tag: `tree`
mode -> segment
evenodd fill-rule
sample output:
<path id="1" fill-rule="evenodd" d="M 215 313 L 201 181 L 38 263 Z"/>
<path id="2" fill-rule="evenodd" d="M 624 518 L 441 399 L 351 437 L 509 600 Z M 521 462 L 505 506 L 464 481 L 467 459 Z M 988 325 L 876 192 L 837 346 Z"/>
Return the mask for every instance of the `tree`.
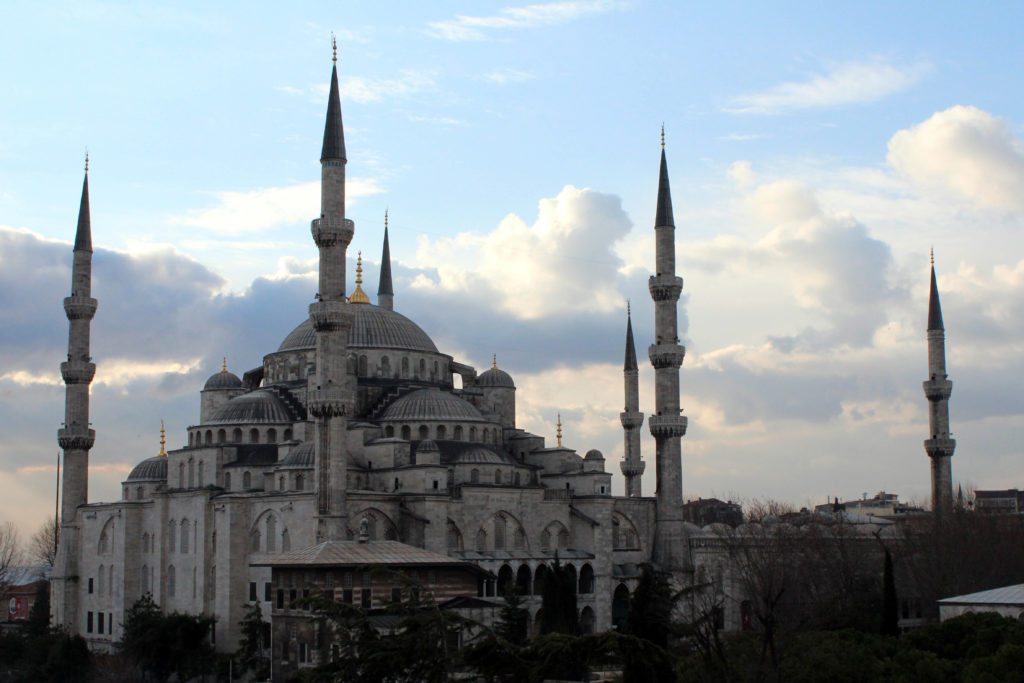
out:
<path id="1" fill-rule="evenodd" d="M 40 581 L 38 586 L 35 600 L 30 610 L 25 629 L 27 635 L 34 636 L 39 636 L 44 635 L 49 631 L 50 621 L 50 589 L 48 583 Z"/>
<path id="2" fill-rule="evenodd" d="M 178 680 L 186 680 L 209 670 L 214 660 L 214 653 L 209 641 L 209 635 L 215 621 L 213 617 L 188 615 L 179 613 L 164 614 L 148 594 L 142 597 L 127 611 L 122 642 L 123 651 L 134 661 L 145 674 L 152 675 L 157 681 L 165 681 L 173 674 L 177 674 Z"/>
<path id="3" fill-rule="evenodd" d="M 236 655 L 241 671 L 249 670 L 253 672 L 253 677 L 258 680 L 266 679 L 269 675 L 269 663 L 266 653 L 271 641 L 271 625 L 263 619 L 260 603 L 254 603 L 246 607 L 246 614 L 239 623 L 242 630 L 242 635 Z"/>
<path id="4" fill-rule="evenodd" d="M 671 659 L 667 654 L 669 639 L 673 631 L 672 615 L 676 601 L 668 576 L 646 563 L 641 566 L 641 577 L 630 601 L 630 610 L 625 630 L 627 635 L 620 644 L 624 660 L 623 682 L 627 683 L 645 681 L 661 683 L 675 682 Z"/>
<path id="5" fill-rule="evenodd" d="M 0 587 L 8 584 L 10 571 L 21 563 L 21 553 L 19 535 L 13 522 L 0 523 Z"/>
<path id="6" fill-rule="evenodd" d="M 523 607 L 523 599 L 519 594 L 514 584 L 508 588 L 505 594 L 505 604 L 500 613 L 500 621 L 495 631 L 503 638 L 514 645 L 519 646 L 525 645 L 529 637 L 528 627 L 529 613 L 527 609 Z"/>
<path id="7" fill-rule="evenodd" d="M 28 554 L 31 562 L 53 567 L 55 562 L 56 550 L 56 543 L 58 531 L 55 518 L 51 516 L 43 522 L 30 539 L 28 546 Z"/>
<path id="8" fill-rule="evenodd" d="M 881 627 L 880 631 L 883 636 L 895 637 L 899 635 L 898 616 L 898 603 L 892 557 L 889 550 L 885 548 L 883 582 L 883 606 Z"/>
<path id="9" fill-rule="evenodd" d="M 560 563 L 556 552 L 553 564 L 549 566 L 550 572 L 544 584 L 542 595 L 542 607 L 540 629 L 541 634 L 560 633 L 571 635 L 579 635 L 579 629 L 575 576 L 568 566 Z"/>

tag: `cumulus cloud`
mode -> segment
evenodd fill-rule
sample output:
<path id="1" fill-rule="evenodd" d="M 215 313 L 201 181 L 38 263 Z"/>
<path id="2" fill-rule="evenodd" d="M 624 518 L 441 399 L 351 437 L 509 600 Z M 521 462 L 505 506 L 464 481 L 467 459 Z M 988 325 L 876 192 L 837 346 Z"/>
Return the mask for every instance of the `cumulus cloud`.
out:
<path id="1" fill-rule="evenodd" d="M 563 24 L 588 15 L 603 13 L 624 7 L 625 3 L 612 0 L 564 0 L 559 2 L 539 3 L 522 6 L 506 7 L 491 15 L 458 15 L 453 19 L 428 22 L 428 34 L 438 38 L 451 41 L 479 41 L 488 39 L 492 31 L 515 29 L 523 29 Z"/>
<path id="2" fill-rule="evenodd" d="M 817 74 L 806 80 L 784 82 L 761 91 L 737 96 L 733 98 L 727 110 L 736 113 L 773 114 L 801 109 L 830 107 L 871 102 L 908 88 L 916 83 L 931 71 L 930 63 L 922 62 L 904 66 L 897 66 L 881 60 L 874 60 L 866 62 L 851 62 L 840 64 L 825 73 Z"/>
<path id="3" fill-rule="evenodd" d="M 922 123 L 896 133 L 889 141 L 887 160 L 891 166 L 920 184 L 942 190 L 951 190 L 981 205 L 1024 213 L 1024 142 L 1014 134 L 1009 122 L 973 106 L 955 106 L 936 113 Z"/>
<path id="4" fill-rule="evenodd" d="M 612 245 L 630 232 L 631 224 L 617 197 L 567 185 L 556 197 L 540 200 L 536 221 L 531 226 L 512 213 L 489 233 L 463 233 L 451 238 L 432 239 L 421 236 L 417 257 L 419 264 L 436 271 L 436 277 L 417 280 L 418 288 L 479 293 L 492 299 L 495 306 L 521 319 L 535 319 L 566 311 L 606 312 L 621 308 L 624 297 L 616 284 L 622 261 L 613 251 Z"/>

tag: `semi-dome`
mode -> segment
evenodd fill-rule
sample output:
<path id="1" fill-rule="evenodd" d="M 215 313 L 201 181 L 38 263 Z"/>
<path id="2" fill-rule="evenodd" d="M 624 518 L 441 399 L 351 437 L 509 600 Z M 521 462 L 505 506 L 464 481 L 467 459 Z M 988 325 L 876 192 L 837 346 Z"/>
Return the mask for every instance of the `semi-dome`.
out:
<path id="1" fill-rule="evenodd" d="M 454 394 L 435 388 L 424 388 L 412 392 L 395 400 L 384 412 L 380 419 L 384 421 L 431 421 L 482 422 L 486 421 L 476 407 Z"/>
<path id="2" fill-rule="evenodd" d="M 348 339 L 348 346 L 352 348 L 383 348 L 438 353 L 438 349 L 428 335 L 415 323 L 399 313 L 370 304 L 352 306 L 353 320 Z M 278 352 L 308 349 L 313 349 L 316 345 L 316 334 L 308 317 L 296 327 L 285 339 L 278 348 Z"/>
<path id="3" fill-rule="evenodd" d="M 236 375 L 227 370 L 225 366 L 222 370 L 209 377 L 204 386 L 204 390 L 213 390 L 238 389 L 242 387 L 242 380 Z"/>
<path id="4" fill-rule="evenodd" d="M 503 458 L 493 451 L 481 446 L 476 446 L 460 451 L 454 460 L 452 464 L 507 464 Z"/>
<path id="5" fill-rule="evenodd" d="M 283 402 L 272 392 L 260 389 L 233 398 L 216 411 L 208 422 L 212 424 L 221 423 L 289 423 L 295 420 Z"/>
<path id="6" fill-rule="evenodd" d="M 142 461 L 135 466 L 127 477 L 126 481 L 130 482 L 153 481 L 166 481 L 167 475 L 167 458 L 164 456 L 155 456 Z"/>
<path id="7" fill-rule="evenodd" d="M 439 452 L 440 450 L 439 446 L 434 440 L 430 439 L 426 439 L 419 442 L 416 449 L 417 452 Z"/>
<path id="8" fill-rule="evenodd" d="M 279 466 L 287 468 L 312 468 L 314 465 L 315 451 L 313 442 L 302 442 L 291 449 L 287 456 L 279 462 Z"/>

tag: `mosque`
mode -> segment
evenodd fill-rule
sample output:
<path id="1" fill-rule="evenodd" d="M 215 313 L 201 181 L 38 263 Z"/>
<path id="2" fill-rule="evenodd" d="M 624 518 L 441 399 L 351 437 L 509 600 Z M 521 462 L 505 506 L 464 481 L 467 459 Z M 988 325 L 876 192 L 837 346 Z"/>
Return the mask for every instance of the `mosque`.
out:
<path id="1" fill-rule="evenodd" d="M 66 388 L 66 414 L 57 438 L 64 453 L 60 546 L 52 582 L 54 623 L 86 637 L 93 649 L 105 649 L 120 640 L 125 611 L 146 593 L 165 610 L 214 616 L 217 650 L 234 651 L 247 604 L 260 603 L 266 616 L 274 612 L 274 562 L 362 542 L 387 544 L 393 558 L 431 556 L 437 562 L 479 568 L 478 598 L 495 599 L 513 581 L 535 620 L 546 566 L 557 556 L 577 574 L 581 628 L 607 631 L 623 618 L 642 563 L 652 563 L 682 584 L 705 572 L 714 550 L 700 540 L 703 530 L 683 520 L 681 447 L 688 420 L 681 414 L 679 374 L 685 351 L 678 338 L 677 304 L 684 282 L 676 273 L 675 229 L 666 156 L 662 140 L 655 225 L 657 267 L 648 284 L 655 309 L 655 342 L 647 351 L 655 372 L 655 407 L 646 424 L 655 440 L 656 493 L 643 496 L 640 432 L 645 420 L 638 399 L 638 367 L 631 320 L 626 320 L 623 411 L 625 496 L 612 496 L 611 475 L 599 450 L 581 453 L 563 444 L 560 429 L 554 444 L 516 426 L 516 381 L 496 360 L 483 373 L 438 349 L 427 332 L 402 313 L 393 287 L 386 222 L 376 303 L 364 292 L 360 260 L 352 292 L 346 293 L 346 251 L 356 229 L 345 208 L 346 151 L 336 63 L 332 71 L 321 157 L 321 207 L 310 228 L 319 253 L 319 291 L 307 312 L 296 311 L 297 324 L 257 367 L 237 376 L 225 364 L 207 380 L 199 394 L 197 422 L 188 428 L 187 446 L 144 459 L 127 476 L 118 502 L 87 501 L 88 456 L 95 434 L 89 423 L 89 387 L 97 368 L 91 358 L 89 327 L 98 305 L 91 295 L 92 246 L 87 166 L 73 255 L 72 290 L 64 305 L 70 328 L 67 360 L 60 365 Z M 945 487 L 952 448 L 945 405 L 951 386 L 937 361 L 925 390 L 935 409 L 929 451 Z M 739 627 L 740 609 L 731 607 L 721 616 L 726 629 Z M 363 604 L 377 605 L 385 596 L 362 594 Z M 941 351 L 940 337 L 929 332 L 930 350 Z"/>

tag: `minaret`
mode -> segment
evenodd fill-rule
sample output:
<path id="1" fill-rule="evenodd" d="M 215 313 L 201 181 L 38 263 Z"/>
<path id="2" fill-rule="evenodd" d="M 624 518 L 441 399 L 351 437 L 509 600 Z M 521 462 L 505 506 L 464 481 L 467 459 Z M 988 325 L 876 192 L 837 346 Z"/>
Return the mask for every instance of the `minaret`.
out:
<path id="1" fill-rule="evenodd" d="M 347 341 L 352 318 L 345 295 L 345 263 L 347 247 L 354 235 L 354 223 L 345 217 L 345 179 L 346 157 L 336 62 L 337 46 L 332 37 L 333 61 L 330 90 L 321 157 L 322 177 L 320 218 L 312 221 L 311 232 L 319 251 L 319 290 L 316 301 L 308 308 L 316 336 L 316 375 L 312 378 L 307 405 L 315 421 L 315 448 L 317 540 L 345 540 L 347 536 L 346 490 L 347 486 L 347 454 L 345 446 L 347 419 L 354 405 L 354 392 L 347 374 Z"/>
<path id="2" fill-rule="evenodd" d="M 668 571 L 688 569 L 690 564 L 683 522 L 682 497 L 681 437 L 687 432 L 687 418 L 681 415 L 679 373 L 686 349 L 679 343 L 677 321 L 677 304 L 684 282 L 675 272 L 675 229 L 664 143 L 664 128 L 662 126 L 660 172 L 655 222 L 656 242 L 656 274 L 649 279 L 649 290 L 655 305 L 655 343 L 649 347 L 649 358 L 655 370 L 655 387 L 656 413 L 648 419 L 649 428 L 656 441 L 656 525 L 652 559 L 660 569 Z"/>
<path id="3" fill-rule="evenodd" d="M 380 270 L 379 285 L 377 295 L 379 307 L 389 310 L 393 310 L 394 298 L 391 269 L 388 228 L 388 210 L 385 211 L 384 225 L 385 229 L 384 234 L 383 246 Z"/>
<path id="4" fill-rule="evenodd" d="M 94 443 L 95 433 L 89 426 L 89 390 L 96 370 L 90 355 L 90 325 L 99 304 L 91 295 L 92 242 L 88 180 L 88 156 L 86 156 L 85 171 L 73 256 L 71 296 L 64 299 L 64 309 L 69 322 L 69 335 L 67 361 L 61 363 L 61 371 L 66 387 L 64 426 L 58 431 L 58 443 L 65 453 L 62 483 L 61 530 L 58 554 L 54 571 L 54 602 L 52 609 L 56 624 L 64 625 L 77 632 L 79 530 L 77 522 L 77 508 L 87 502 L 88 468 L 89 452 Z"/>
<path id="5" fill-rule="evenodd" d="M 929 403 L 930 438 L 924 441 L 924 448 L 931 461 L 932 509 L 937 517 L 951 512 L 953 505 L 951 462 L 956 443 L 950 436 L 948 402 L 952 389 L 952 382 L 947 379 L 945 357 L 945 335 L 934 265 L 934 256 L 932 253 L 930 291 L 927 334 L 929 379 L 923 383 L 924 392 Z"/>
<path id="6" fill-rule="evenodd" d="M 625 403 L 624 412 L 620 413 L 620 418 L 624 431 L 624 460 L 619 464 L 625 479 L 626 496 L 631 497 L 641 497 L 641 480 L 646 464 L 641 459 L 640 431 L 645 415 L 639 411 L 638 369 L 629 304 L 627 304 L 627 323 L 624 368 L 624 385 Z"/>

